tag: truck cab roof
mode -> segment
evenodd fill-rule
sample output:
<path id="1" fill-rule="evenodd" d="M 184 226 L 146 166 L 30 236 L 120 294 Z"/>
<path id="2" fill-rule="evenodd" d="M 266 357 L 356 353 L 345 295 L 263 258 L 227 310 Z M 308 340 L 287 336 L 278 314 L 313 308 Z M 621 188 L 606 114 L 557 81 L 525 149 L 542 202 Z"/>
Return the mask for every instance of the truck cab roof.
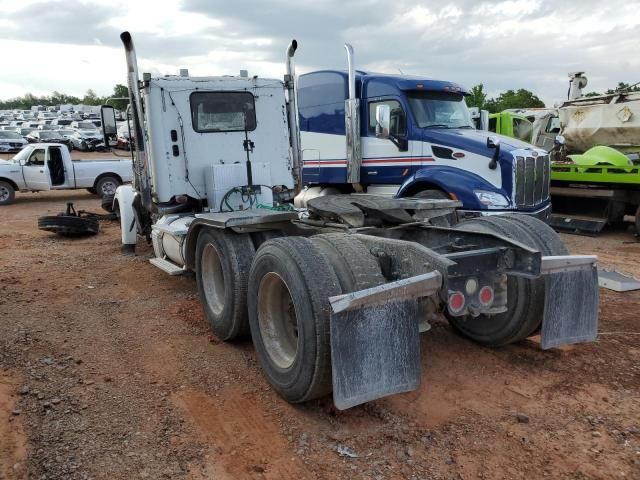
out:
<path id="1" fill-rule="evenodd" d="M 414 90 L 450 92 L 465 95 L 469 93 L 465 88 L 453 82 L 426 78 L 421 76 L 389 74 L 356 70 L 356 91 L 358 96 L 360 96 L 363 88 L 367 97 L 379 96 L 396 94 L 398 90 L 405 91 Z M 348 81 L 348 72 L 339 70 L 321 70 L 299 76 L 301 87 L 308 85 L 316 79 L 323 84 L 332 77 L 339 76 L 343 78 L 346 90 Z"/>
<path id="2" fill-rule="evenodd" d="M 186 77 L 174 75 L 165 75 L 167 76 L 152 77 L 149 82 L 151 87 L 191 89 L 195 91 L 200 88 L 204 89 L 219 88 L 226 90 L 236 89 L 241 90 L 255 88 L 263 88 L 274 87 L 278 89 L 283 89 L 283 81 L 276 79 L 271 79 L 254 77 L 226 76 L 216 76 L 196 77 L 192 76 Z"/>

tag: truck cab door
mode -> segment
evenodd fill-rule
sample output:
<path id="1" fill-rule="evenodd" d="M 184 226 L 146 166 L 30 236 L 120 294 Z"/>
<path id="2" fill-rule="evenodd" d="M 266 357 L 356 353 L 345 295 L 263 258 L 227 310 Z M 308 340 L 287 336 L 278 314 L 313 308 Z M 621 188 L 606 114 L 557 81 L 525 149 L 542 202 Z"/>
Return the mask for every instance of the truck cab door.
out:
<path id="1" fill-rule="evenodd" d="M 22 170 L 23 177 L 27 190 L 50 190 L 50 181 L 49 172 L 46 163 L 46 156 L 47 152 L 45 148 L 36 148 L 23 163 Z"/>
<path id="2" fill-rule="evenodd" d="M 414 172 L 420 162 L 421 151 L 415 151 L 415 142 L 409 142 L 408 137 L 407 115 L 406 110 L 399 100 L 392 98 L 388 99 L 372 99 L 367 102 L 367 114 L 366 131 L 361 133 L 362 141 L 362 153 L 361 184 L 389 184 L 400 185 Z M 389 130 L 391 138 L 376 138 L 376 109 L 377 105 L 389 105 L 391 113 Z"/>
<path id="3" fill-rule="evenodd" d="M 51 189 L 63 189 L 69 187 L 69 184 L 66 166 L 65 167 L 63 153 L 61 147 L 52 146 L 47 148 L 47 157 L 46 164 L 51 182 Z"/>

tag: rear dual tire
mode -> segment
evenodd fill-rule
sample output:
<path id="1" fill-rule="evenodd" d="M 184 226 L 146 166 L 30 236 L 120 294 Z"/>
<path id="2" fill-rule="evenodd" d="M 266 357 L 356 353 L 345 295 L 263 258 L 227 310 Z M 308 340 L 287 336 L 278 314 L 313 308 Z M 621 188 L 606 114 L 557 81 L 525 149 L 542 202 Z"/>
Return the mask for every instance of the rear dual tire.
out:
<path id="1" fill-rule="evenodd" d="M 305 402 L 329 394 L 332 389 L 330 331 L 331 307 L 328 299 L 333 296 L 381 284 L 385 281 L 377 262 L 364 245 L 356 239 L 342 234 L 324 234 L 309 238 L 293 237 L 271 240 L 262 245 L 256 254 L 249 277 L 248 300 L 250 327 L 258 359 L 269 382 L 278 393 L 291 403 Z"/>
<path id="2" fill-rule="evenodd" d="M 499 346 L 516 342 L 525 339 L 539 330 L 544 312 L 545 286 L 543 278 L 529 279 L 510 276 L 507 280 L 507 311 L 501 314 L 472 316 L 453 316 L 445 312 L 449 322 L 455 330 L 464 336 L 487 346 Z M 544 255 L 567 255 L 567 250 L 557 233 L 544 223 L 536 219 L 522 215 L 499 215 L 501 216 L 484 217 L 463 221 L 457 227 L 485 233 L 491 233 L 501 235 L 539 250 Z"/>

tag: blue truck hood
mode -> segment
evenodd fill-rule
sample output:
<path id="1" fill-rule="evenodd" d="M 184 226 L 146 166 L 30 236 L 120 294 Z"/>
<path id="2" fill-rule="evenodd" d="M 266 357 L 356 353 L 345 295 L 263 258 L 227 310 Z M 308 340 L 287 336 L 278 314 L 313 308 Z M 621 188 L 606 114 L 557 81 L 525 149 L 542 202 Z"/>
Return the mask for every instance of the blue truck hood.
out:
<path id="1" fill-rule="evenodd" d="M 489 157 L 493 155 L 493 149 L 487 148 L 487 138 L 490 136 L 497 136 L 500 140 L 501 152 L 510 152 L 517 149 L 534 148 L 532 145 L 513 138 L 486 131 L 471 129 L 434 129 L 422 129 L 424 141 L 431 143 L 460 149 Z"/>

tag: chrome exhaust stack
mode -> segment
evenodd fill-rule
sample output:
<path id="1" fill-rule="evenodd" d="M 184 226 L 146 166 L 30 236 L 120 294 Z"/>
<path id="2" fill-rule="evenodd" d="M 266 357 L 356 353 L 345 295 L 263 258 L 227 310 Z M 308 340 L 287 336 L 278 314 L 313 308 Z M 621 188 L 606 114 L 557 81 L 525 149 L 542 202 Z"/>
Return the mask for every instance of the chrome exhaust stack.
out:
<path id="1" fill-rule="evenodd" d="M 360 171 L 362 162 L 360 132 L 359 100 L 356 96 L 356 78 L 353 49 L 350 44 L 345 43 L 344 46 L 347 52 L 348 72 L 348 98 L 345 102 L 345 122 L 346 144 L 347 168 L 347 182 L 354 184 L 359 184 L 360 180 Z M 357 192 L 360 186 L 358 185 Z"/>
<path id="2" fill-rule="evenodd" d="M 142 121 L 142 105 L 139 87 L 139 79 L 136 54 L 131 34 L 127 31 L 121 33 L 120 38 L 123 43 L 125 51 L 127 66 L 127 78 L 130 104 L 133 120 L 133 126 L 135 134 L 134 182 L 134 186 L 141 194 L 142 206 L 148 211 L 152 211 L 153 207 L 150 184 L 146 147 L 146 139 Z"/>
<path id="3" fill-rule="evenodd" d="M 295 186 L 297 190 L 301 189 L 301 161 L 300 139 L 299 124 L 297 102 L 297 93 L 295 73 L 295 64 L 293 58 L 298 46 L 297 42 L 294 38 L 289 45 L 286 52 L 287 57 L 286 64 L 285 87 L 288 92 L 288 101 L 287 105 L 290 136 L 290 142 L 292 153 L 292 168 Z"/>

